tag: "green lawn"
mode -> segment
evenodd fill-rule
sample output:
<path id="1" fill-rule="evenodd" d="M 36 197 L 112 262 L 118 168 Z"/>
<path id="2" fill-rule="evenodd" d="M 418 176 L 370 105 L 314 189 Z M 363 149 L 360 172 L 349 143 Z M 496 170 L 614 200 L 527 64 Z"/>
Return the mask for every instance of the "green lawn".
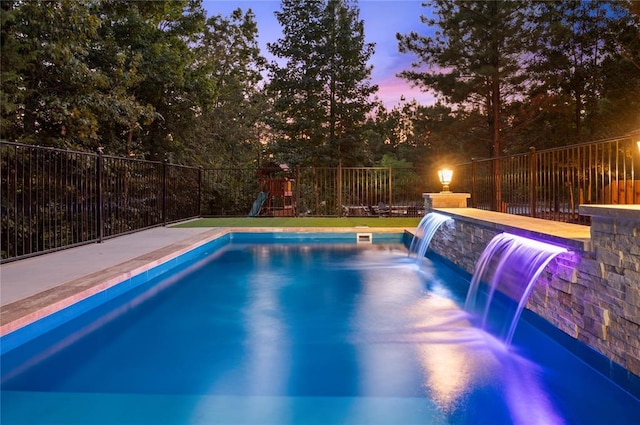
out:
<path id="1" fill-rule="evenodd" d="M 354 227 L 359 226 L 415 228 L 421 219 L 420 217 L 411 218 L 397 217 L 344 217 L 340 218 L 326 217 L 232 217 L 228 218 L 204 218 L 176 225 L 175 227 Z"/>

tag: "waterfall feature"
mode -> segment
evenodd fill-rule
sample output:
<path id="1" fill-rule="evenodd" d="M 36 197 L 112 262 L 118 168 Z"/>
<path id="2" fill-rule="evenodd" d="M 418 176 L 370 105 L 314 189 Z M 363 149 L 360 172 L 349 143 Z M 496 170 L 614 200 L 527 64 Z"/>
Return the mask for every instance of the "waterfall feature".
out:
<path id="1" fill-rule="evenodd" d="M 475 268 L 465 303 L 465 310 L 478 314 L 481 321 L 481 326 L 504 340 L 508 346 L 511 342 L 519 317 L 528 299 L 535 282 L 549 262 L 560 253 L 568 251 L 564 248 L 507 233 L 503 233 L 494 237 L 482 253 Z"/>
<path id="2" fill-rule="evenodd" d="M 409 256 L 415 255 L 416 260 L 420 260 L 424 258 L 426 254 L 426 252 L 433 237 L 438 228 L 446 221 L 451 220 L 451 217 L 435 212 L 430 212 L 422 218 L 417 227 L 409 249 Z"/>

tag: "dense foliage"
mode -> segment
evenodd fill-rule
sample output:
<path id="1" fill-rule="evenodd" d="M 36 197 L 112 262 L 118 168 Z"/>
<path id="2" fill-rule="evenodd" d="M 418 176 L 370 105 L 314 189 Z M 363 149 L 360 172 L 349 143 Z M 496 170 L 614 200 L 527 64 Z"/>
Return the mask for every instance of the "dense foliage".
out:
<path id="1" fill-rule="evenodd" d="M 319 165 L 336 165 L 339 161 L 346 165 L 363 165 L 366 159 L 364 125 L 367 114 L 375 107 L 370 97 L 378 88 L 370 82 L 371 66 L 367 63 L 373 53 L 373 45 L 365 43 L 364 24 L 359 18 L 359 11 L 355 3 L 344 0 L 319 1 L 315 0 L 282 0 L 282 11 L 275 13 L 283 29 L 284 37 L 269 45 L 269 49 L 275 56 L 284 60 L 286 64 L 273 63 L 270 68 L 270 81 L 268 92 L 273 102 L 273 112 L 270 120 L 275 137 L 272 147 L 279 157 L 292 164 Z"/>
<path id="2" fill-rule="evenodd" d="M 621 135 L 640 127 L 640 16 L 637 1 L 479 1 L 429 0 L 421 30 L 398 36 L 400 50 L 416 57 L 416 66 L 401 73 L 402 77 L 438 95 L 434 106 L 405 101 L 390 111 L 379 105 L 369 63 L 375 47 L 365 41 L 365 32 L 382 30 L 368 27 L 360 18 L 357 0 L 283 0 L 276 15 L 284 36 L 267 47 L 278 60 L 267 64 L 257 44 L 257 27 L 253 11 L 236 10 L 229 16 L 207 16 L 200 0 L 125 1 L 121 0 L 3 0 L 0 4 L 0 139 L 91 151 L 102 145 L 106 153 L 210 166 L 255 166 L 269 155 L 292 165 L 372 165 L 391 163 L 419 166 L 444 161 L 458 161 L 525 151 L 530 146 L 544 148 Z"/>
<path id="3" fill-rule="evenodd" d="M 257 89 L 265 59 L 260 56 L 256 41 L 257 29 L 253 13 L 237 10 L 229 17 L 216 16 L 207 18 L 200 0 L 162 0 L 143 2 L 115 0 L 1 1 L 2 45 L 2 124 L 0 137 L 6 140 L 93 151 L 99 146 L 105 147 L 105 153 L 202 164 L 244 165 L 257 159 L 260 109 L 264 104 Z"/>
<path id="4" fill-rule="evenodd" d="M 425 4 L 431 14 L 422 16 L 425 31 L 397 35 L 400 51 L 418 56 L 415 67 L 400 73 L 402 77 L 436 93 L 441 103 L 434 106 L 420 107 L 423 111 L 416 116 L 432 117 L 443 124 L 454 117 L 455 125 L 453 131 L 447 126 L 440 131 L 431 124 L 423 142 L 424 146 L 441 146 L 460 158 L 497 156 L 526 150 L 530 146 L 541 148 L 565 145 L 588 140 L 624 135 L 640 126 L 640 18 L 633 2 L 627 1 L 490 1 L 431 0 Z M 451 108 L 448 114 L 442 114 L 442 106 Z M 413 120 L 417 127 L 421 127 L 421 117 Z"/>

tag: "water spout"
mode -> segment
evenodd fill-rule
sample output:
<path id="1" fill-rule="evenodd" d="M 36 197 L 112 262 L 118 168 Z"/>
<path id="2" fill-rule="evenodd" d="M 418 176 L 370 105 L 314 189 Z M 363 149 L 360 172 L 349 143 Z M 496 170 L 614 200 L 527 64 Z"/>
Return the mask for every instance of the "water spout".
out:
<path id="1" fill-rule="evenodd" d="M 417 227 L 409 249 L 409 256 L 415 255 L 416 260 L 419 261 L 424 258 L 430 243 L 435 233 L 442 224 L 446 221 L 451 220 L 451 217 L 435 212 L 430 212 L 422 218 Z"/>
<path id="2" fill-rule="evenodd" d="M 465 304 L 465 310 L 478 314 L 481 320 L 481 327 L 486 329 L 491 328 L 492 333 L 497 333 L 508 346 L 513 337 L 518 320 L 536 281 L 549 262 L 560 253 L 567 252 L 565 248 L 506 233 L 502 233 L 494 237 L 482 253 L 476 265 L 468 292 Z"/>

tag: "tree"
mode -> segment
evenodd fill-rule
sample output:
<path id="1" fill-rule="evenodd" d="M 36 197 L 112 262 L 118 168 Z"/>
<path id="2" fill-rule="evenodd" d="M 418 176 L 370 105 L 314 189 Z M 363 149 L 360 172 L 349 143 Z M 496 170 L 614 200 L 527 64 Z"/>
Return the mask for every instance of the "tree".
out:
<path id="1" fill-rule="evenodd" d="M 155 115 L 155 119 L 127 129 L 127 145 L 132 152 L 139 156 L 158 159 L 170 159 L 176 163 L 185 160 L 184 146 L 193 139 L 191 131 L 196 121 L 198 100 L 206 93 L 213 95 L 210 83 L 199 69 L 193 48 L 203 33 L 205 22 L 205 13 L 199 0 L 160 0 L 148 2 L 123 2 L 116 0 L 103 0 L 106 4 L 113 3 L 117 19 L 114 23 L 114 32 L 120 51 L 132 58 L 138 78 L 128 92 L 142 105 L 152 105 Z"/>
<path id="2" fill-rule="evenodd" d="M 438 27 L 434 36 L 424 35 L 413 32 L 406 35 L 397 34 L 400 52 L 417 54 L 419 60 L 414 65 L 415 70 L 401 71 L 400 76 L 419 86 L 436 91 L 443 97 L 445 102 L 462 108 L 480 110 L 486 117 L 486 135 L 483 141 L 490 147 L 492 156 L 501 156 L 510 141 L 504 137 L 508 130 L 507 110 L 510 103 L 522 94 L 527 77 L 522 65 L 532 34 L 532 28 L 528 21 L 526 3 L 509 1 L 464 1 L 432 0 L 425 5 L 432 7 L 435 18 L 420 17 L 424 24 Z"/>
<path id="3" fill-rule="evenodd" d="M 180 151 L 179 137 L 185 139 L 195 114 L 192 108 L 195 93 L 200 93 L 207 82 L 195 78 L 191 45 L 202 31 L 205 16 L 198 0 L 168 0 L 148 2 L 125 2 L 118 0 L 77 1 L 73 0 L 45 1 L 32 0 L 21 2 L 2 2 L 3 35 L 2 52 L 2 137 L 17 141 L 91 150 L 103 145 L 112 154 L 135 153 L 142 156 L 163 157 L 165 151 Z"/>
<path id="4" fill-rule="evenodd" d="M 98 30 L 99 38 L 91 49 L 88 60 L 92 67 L 101 71 L 107 81 L 98 103 L 100 110 L 98 117 L 100 127 L 98 133 L 99 143 L 108 153 L 121 155 L 136 154 L 143 156 L 144 151 L 139 140 L 135 136 L 139 134 L 156 119 L 162 119 L 153 105 L 138 98 L 135 92 L 144 79 L 144 73 L 139 71 L 143 60 L 143 43 L 139 41 L 140 35 L 144 30 L 144 25 L 139 24 L 140 16 L 138 9 L 129 7 L 126 3 L 115 0 L 103 0 L 90 6 L 90 11 L 101 20 Z"/>
<path id="5" fill-rule="evenodd" d="M 16 34 L 20 31 L 18 27 L 18 10 L 14 1 L 2 1 L 0 5 L 0 45 L 1 49 L 0 64 L 0 139 L 11 140 L 18 140 L 19 124 L 18 111 L 24 101 L 24 90 L 21 90 L 21 73 L 25 70 L 28 59 L 21 51 L 21 43 Z"/>
<path id="6" fill-rule="evenodd" d="M 630 132 L 640 128 L 640 2 L 630 0 L 620 1 L 629 13 L 620 13 L 620 18 L 614 22 L 609 42 L 613 43 L 616 54 L 614 58 L 617 72 L 605 72 L 606 79 L 604 91 L 608 106 L 615 103 L 616 108 L 608 108 L 606 112 L 610 120 L 613 121 L 612 132 L 619 131 Z M 609 79 L 610 74 L 614 76 L 612 85 Z M 619 121 L 615 118 L 624 117 Z M 614 86 L 613 91 L 608 87 Z"/>
<path id="7" fill-rule="evenodd" d="M 432 7 L 435 18 L 421 17 L 423 23 L 439 28 L 432 37 L 412 32 L 406 35 L 397 34 L 400 52 L 417 54 L 419 59 L 413 66 L 419 70 L 404 71 L 399 75 L 420 86 L 436 91 L 449 103 L 470 111 L 479 111 L 486 119 L 484 141 L 490 148 L 492 157 L 503 155 L 509 143 L 509 115 L 510 106 L 524 91 L 527 75 L 521 64 L 528 51 L 531 38 L 535 32 L 529 22 L 528 3 L 509 1 L 465 1 L 433 0 L 425 4 Z M 502 208 L 499 163 L 495 162 L 494 172 L 493 209 Z"/>
<path id="8" fill-rule="evenodd" d="M 619 42 L 618 45 L 620 55 L 630 61 L 634 67 L 640 70 L 640 2 L 633 0 L 620 0 L 620 3 L 629 11 L 628 18 L 620 23 L 617 27 L 614 35 Z"/>
<path id="9" fill-rule="evenodd" d="M 486 157 L 488 153 L 484 147 L 473 142 L 476 138 L 475 133 L 482 119 L 476 111 L 456 110 L 440 102 L 433 105 L 421 105 L 414 100 L 394 107 L 390 112 L 382 111 L 376 118 L 375 128 L 380 138 L 384 139 L 385 143 L 376 146 L 373 155 L 379 161 L 380 156 L 387 155 L 412 163 L 419 168 L 426 169 L 436 164 L 451 165 L 464 161 L 471 157 Z"/>
<path id="10" fill-rule="evenodd" d="M 364 161 L 365 129 L 366 116 L 375 105 L 369 98 L 378 88 L 370 83 L 371 67 L 367 63 L 373 53 L 373 45 L 364 41 L 364 24 L 359 18 L 357 3 L 344 0 L 332 0 L 326 1 L 308 0 L 302 1 L 282 0 L 282 11 L 276 12 L 276 16 L 283 28 L 284 38 L 268 45 L 270 52 L 285 61 L 284 66 L 275 62 L 269 65 L 271 81 L 267 89 L 273 100 L 273 119 L 270 123 L 277 137 L 271 147 L 274 154 L 292 164 L 335 165 L 340 161 L 345 165 L 355 165 Z"/>
<path id="11" fill-rule="evenodd" d="M 96 108 L 96 101 L 106 82 L 102 73 L 88 65 L 86 60 L 93 44 L 97 39 L 97 31 L 100 21 L 81 3 L 70 0 L 63 0 L 55 2 L 36 0 L 25 2 L 3 2 L 1 7 L 3 24 L 2 59 L 2 138 L 28 143 L 36 141 L 42 144 L 72 147 L 96 144 L 99 112 Z"/>
<path id="12" fill-rule="evenodd" d="M 266 61 L 261 55 L 257 40 L 257 27 L 254 13 L 249 9 L 244 15 L 241 9 L 236 9 L 228 18 L 218 15 L 208 19 L 204 35 L 196 51 L 199 65 L 212 85 L 214 95 L 199 102 L 201 108 L 197 134 L 197 138 L 200 142 L 191 146 L 192 156 L 200 163 L 219 166 L 233 166 L 256 165 L 262 149 L 261 136 L 266 104 L 263 91 L 260 84 Z"/>
<path id="13" fill-rule="evenodd" d="M 595 137 L 599 131 L 587 122 L 598 117 L 599 101 L 603 95 L 605 75 L 604 62 L 614 54 L 614 43 L 608 42 L 613 24 L 618 19 L 620 10 L 615 3 L 606 1 L 583 1 L 573 0 L 561 2 L 540 2 L 537 6 L 537 21 L 542 32 L 531 69 L 541 82 L 536 87 L 536 91 L 556 100 L 556 103 L 571 106 L 566 111 L 571 113 L 563 119 L 572 125 L 571 141 L 585 141 Z M 610 62 L 608 72 L 612 71 Z"/>
<path id="14" fill-rule="evenodd" d="M 640 69 L 635 64 L 640 48 L 640 20 L 630 12 L 631 2 L 591 1 L 568 1 L 564 2 L 535 2 L 535 19 L 539 33 L 528 68 L 533 78 L 528 91 L 520 103 L 519 113 L 514 119 L 521 122 L 529 119 L 535 127 L 535 131 L 522 138 L 520 144 L 523 148 L 534 146 L 539 148 L 552 147 L 583 141 L 618 136 L 638 127 L 640 123 L 638 100 L 640 96 Z"/>
<path id="15" fill-rule="evenodd" d="M 369 100 L 371 95 L 377 91 L 377 86 L 369 84 L 372 67 L 367 64 L 373 53 L 373 45 L 364 43 L 364 23 L 358 18 L 359 10 L 345 2 L 330 0 L 325 10 L 323 25 L 327 30 L 326 55 L 329 59 L 329 65 L 326 71 L 326 78 L 328 82 L 329 112 L 329 139 L 327 144 L 328 156 L 335 155 L 347 165 L 362 164 L 363 141 L 362 128 L 368 114 L 375 105 Z"/>

